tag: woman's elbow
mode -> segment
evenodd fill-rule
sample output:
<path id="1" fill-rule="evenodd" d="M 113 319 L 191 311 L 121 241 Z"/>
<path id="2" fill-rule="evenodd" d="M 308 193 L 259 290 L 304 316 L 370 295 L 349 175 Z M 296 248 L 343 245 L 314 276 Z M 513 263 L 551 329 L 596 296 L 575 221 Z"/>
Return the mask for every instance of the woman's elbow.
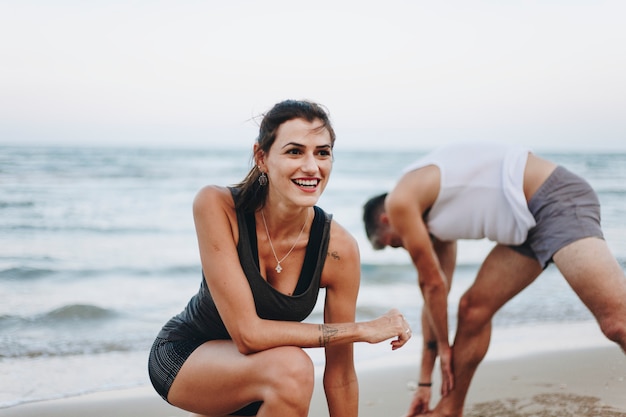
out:
<path id="1" fill-rule="evenodd" d="M 244 326 L 243 328 L 239 328 L 232 336 L 232 339 L 236 347 L 241 354 L 246 355 L 256 353 L 263 350 L 260 342 L 259 333 L 255 330 L 255 326 Z"/>
<path id="2" fill-rule="evenodd" d="M 234 343 L 237 348 L 238 352 L 242 354 L 243 355 L 247 355 L 252 354 L 257 352 L 251 344 L 246 342 L 247 341 L 233 339 Z"/>

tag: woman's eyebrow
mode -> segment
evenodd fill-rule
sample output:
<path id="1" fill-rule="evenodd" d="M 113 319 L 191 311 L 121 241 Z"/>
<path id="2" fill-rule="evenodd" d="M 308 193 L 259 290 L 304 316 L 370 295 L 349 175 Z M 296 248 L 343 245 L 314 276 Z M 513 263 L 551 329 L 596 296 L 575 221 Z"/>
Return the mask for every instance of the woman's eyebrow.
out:
<path id="1" fill-rule="evenodd" d="M 283 149 L 289 146 L 303 147 L 307 147 L 303 144 L 302 144 L 295 142 L 288 142 L 281 148 Z M 325 148 L 330 148 L 332 147 L 331 144 L 323 144 L 325 145 L 320 145 L 316 146 L 316 149 Z"/>

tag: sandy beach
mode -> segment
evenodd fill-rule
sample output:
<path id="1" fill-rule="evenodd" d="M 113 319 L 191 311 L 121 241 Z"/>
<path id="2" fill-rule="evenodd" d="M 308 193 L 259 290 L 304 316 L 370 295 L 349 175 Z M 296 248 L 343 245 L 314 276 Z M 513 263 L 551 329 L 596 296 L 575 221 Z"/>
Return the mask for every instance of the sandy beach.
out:
<path id="1" fill-rule="evenodd" d="M 532 416 L 585 417 L 626 417 L 626 357 L 618 347 L 597 348 L 537 354 L 509 359 L 488 360 L 479 368 L 470 391 L 465 410 L 465 417 L 528 417 Z M 35 416 L 46 417 L 137 417 L 141 416 L 162 417 L 185 416 L 189 414 L 167 404 L 149 387 L 140 387 L 131 389 L 90 394 L 72 398 L 21 405 L 0 410 L 0 416 L 13 417 Z M 402 417 L 408 406 L 415 385 L 416 365 L 403 359 L 384 366 L 368 366 L 358 370 L 360 385 L 360 416 L 369 417 L 379 416 L 390 417 Z M 309 416 L 328 416 L 319 374 Z"/>

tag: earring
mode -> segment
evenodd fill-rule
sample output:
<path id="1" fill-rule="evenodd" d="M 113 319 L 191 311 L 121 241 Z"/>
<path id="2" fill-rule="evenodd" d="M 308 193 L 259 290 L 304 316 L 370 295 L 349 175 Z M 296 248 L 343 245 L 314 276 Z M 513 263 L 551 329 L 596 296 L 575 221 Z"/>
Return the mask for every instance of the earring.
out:
<path id="1" fill-rule="evenodd" d="M 263 172 L 261 172 L 261 174 L 258 178 L 258 182 L 261 187 L 266 186 L 268 182 L 268 179 L 265 173 Z"/>

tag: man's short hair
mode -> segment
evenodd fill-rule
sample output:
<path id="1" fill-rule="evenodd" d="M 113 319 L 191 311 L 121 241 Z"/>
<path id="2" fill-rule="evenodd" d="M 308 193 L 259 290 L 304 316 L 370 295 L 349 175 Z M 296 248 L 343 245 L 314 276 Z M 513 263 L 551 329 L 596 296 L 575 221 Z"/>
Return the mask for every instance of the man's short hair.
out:
<path id="1" fill-rule="evenodd" d="M 367 237 L 374 247 L 375 249 L 379 249 L 373 240 L 377 235 L 380 224 L 379 220 L 381 214 L 384 210 L 384 203 L 387 193 L 384 193 L 371 198 L 365 203 L 363 211 L 363 220 Z"/>

